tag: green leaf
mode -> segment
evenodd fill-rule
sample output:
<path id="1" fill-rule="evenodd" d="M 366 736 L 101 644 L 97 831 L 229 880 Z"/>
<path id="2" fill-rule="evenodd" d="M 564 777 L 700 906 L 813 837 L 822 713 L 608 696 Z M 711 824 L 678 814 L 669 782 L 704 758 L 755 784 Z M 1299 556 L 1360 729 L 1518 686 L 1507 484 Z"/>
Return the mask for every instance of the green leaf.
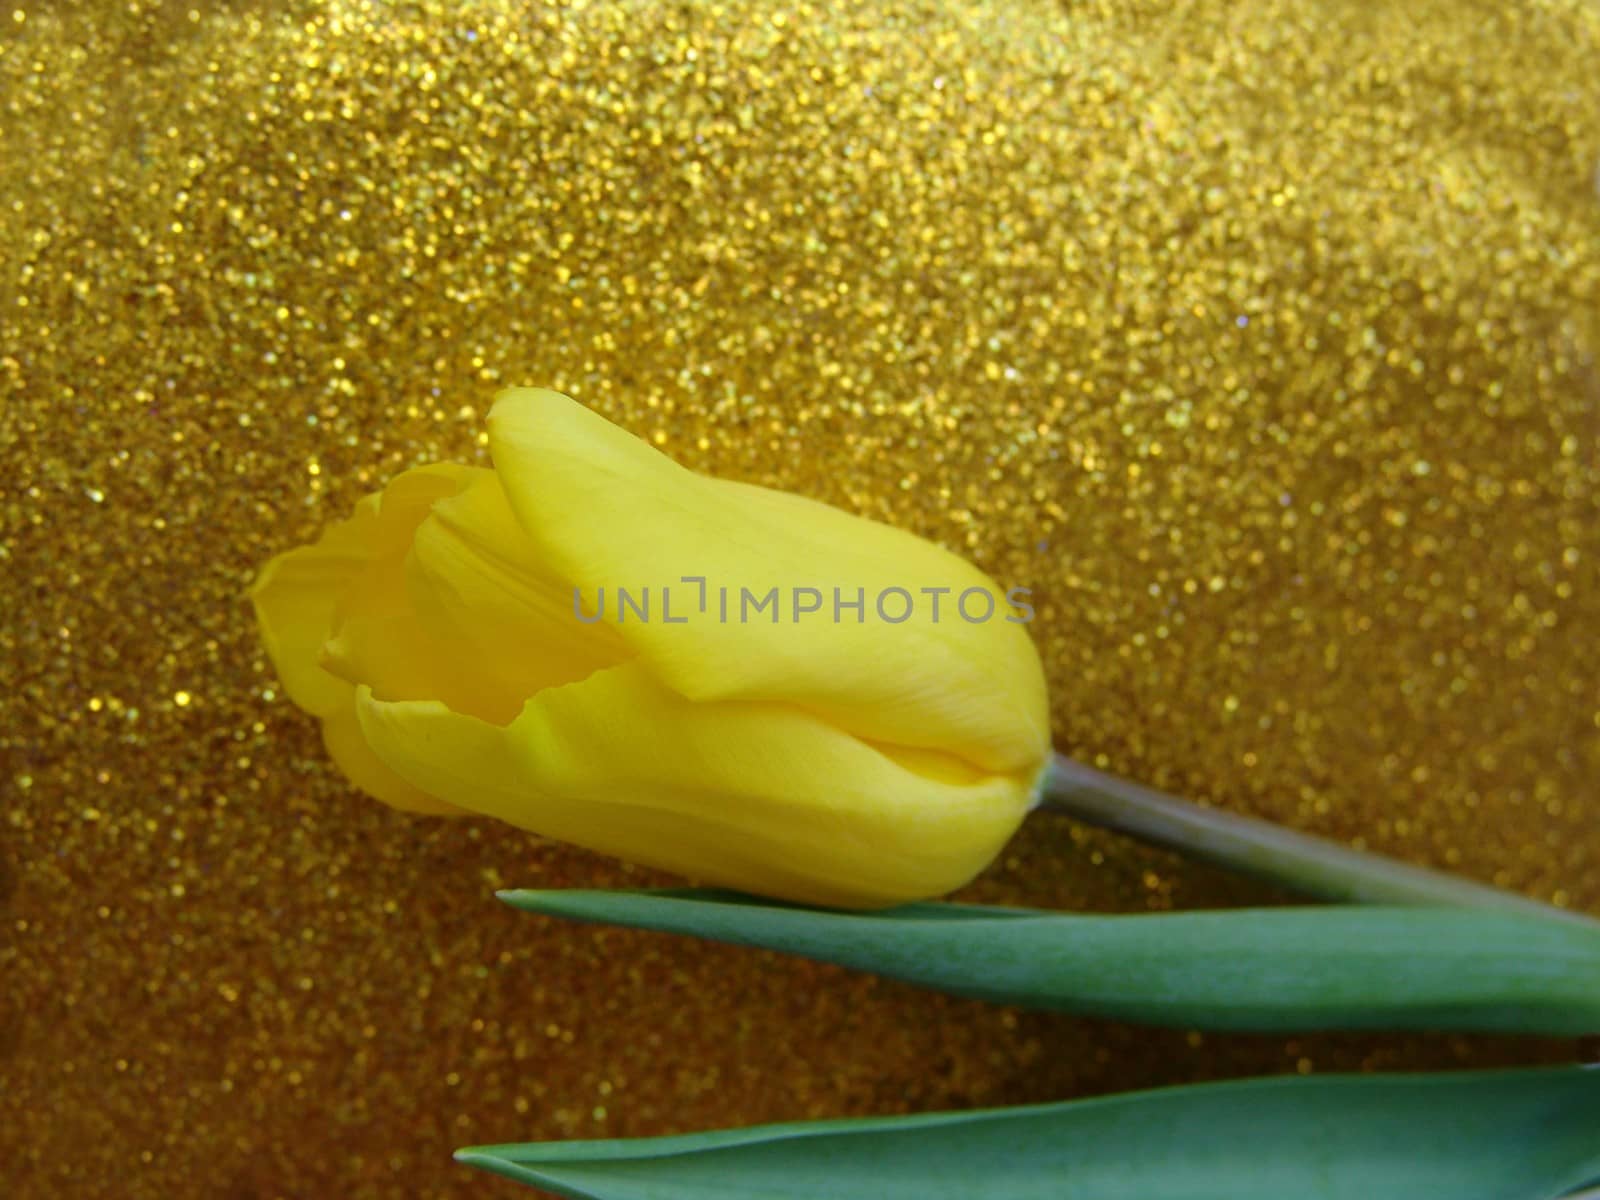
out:
<path id="1" fill-rule="evenodd" d="M 502 898 L 517 908 L 573 919 L 685 934 L 794 953 L 961 995 L 1004 1003 L 1186 1028 L 1258 1031 L 1350 1029 L 1426 1029 L 1571 1036 L 1600 1030 L 1600 936 L 1585 927 L 1517 913 L 1466 909 L 1339 906 L 1101 916 L 950 904 L 920 904 L 876 914 L 851 914 L 777 905 L 725 893 L 676 890 L 649 892 L 564 890 L 501 892 Z"/>
<path id="2" fill-rule="evenodd" d="M 1550 1200 L 1600 1178 L 1600 1069 L 1560 1068 L 1455 1074 L 1270 1078 L 1140 1092 L 1074 1102 L 988 1111 L 776 1125 L 662 1138 L 485 1146 L 458 1151 L 457 1159 L 524 1183 L 583 1200 L 968 1200 L 975 1195 L 1034 1200 Z"/>

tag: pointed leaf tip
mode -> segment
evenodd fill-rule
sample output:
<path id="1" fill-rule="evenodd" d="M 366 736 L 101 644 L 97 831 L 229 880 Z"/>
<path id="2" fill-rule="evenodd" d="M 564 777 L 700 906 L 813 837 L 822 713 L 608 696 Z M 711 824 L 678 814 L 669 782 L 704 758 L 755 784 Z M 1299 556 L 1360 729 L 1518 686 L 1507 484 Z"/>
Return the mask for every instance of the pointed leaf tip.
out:
<path id="1" fill-rule="evenodd" d="M 1248 1031 L 1300 1031 L 1326 1029 L 1425 1029 L 1577 1036 L 1600 1031 L 1600 936 L 1586 928 L 1513 913 L 1470 909 L 1334 906 L 1104 916 L 949 904 L 922 904 L 864 914 L 801 908 L 715 892 L 571 889 L 517 892 L 503 898 L 518 909 L 574 920 L 693 936 L 795 954 L 981 1000 L 1175 1027 Z"/>
<path id="2" fill-rule="evenodd" d="M 1229 1196 L 1233 1200 L 1275 1200 L 1287 1194 L 1312 1200 L 1494 1200 L 1505 1195 L 1550 1200 L 1600 1180 L 1600 1072 L 1565 1067 L 1426 1075 L 1339 1075 L 1248 1079 L 1008 1109 L 761 1126 L 669 1137 L 477 1147 L 456 1157 L 511 1179 L 584 1200 L 695 1200 L 707 1196 L 760 1196 L 773 1200 L 960 1200 L 973 1195 L 1004 1195 L 1014 1200 L 1136 1200 L 1155 1195 Z"/>

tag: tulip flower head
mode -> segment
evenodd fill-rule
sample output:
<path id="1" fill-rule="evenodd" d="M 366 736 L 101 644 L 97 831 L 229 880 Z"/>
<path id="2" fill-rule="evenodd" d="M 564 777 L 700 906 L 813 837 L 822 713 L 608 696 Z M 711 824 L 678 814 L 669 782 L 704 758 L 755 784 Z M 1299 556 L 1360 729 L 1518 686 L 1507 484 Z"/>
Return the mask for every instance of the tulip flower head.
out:
<path id="1" fill-rule="evenodd" d="M 1044 673 L 1023 621 L 1029 610 L 966 561 L 918 537 L 795 495 L 695 474 L 569 398 L 546 390 L 514 389 L 500 395 L 489 417 L 493 469 L 441 464 L 408 470 L 309 545 L 272 559 L 250 592 L 269 653 L 290 699 L 320 719 L 328 753 L 357 787 L 398 809 L 487 815 L 559 840 L 714 884 L 805 903 L 867 909 L 941 895 L 966 883 L 997 855 L 1031 806 L 1050 750 Z"/>

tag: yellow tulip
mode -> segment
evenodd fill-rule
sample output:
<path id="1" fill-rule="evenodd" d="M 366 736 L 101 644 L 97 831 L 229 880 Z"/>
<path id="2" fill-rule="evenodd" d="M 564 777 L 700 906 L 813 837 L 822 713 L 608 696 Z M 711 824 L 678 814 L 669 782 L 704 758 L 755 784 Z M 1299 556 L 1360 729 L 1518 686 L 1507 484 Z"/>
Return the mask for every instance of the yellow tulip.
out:
<path id="1" fill-rule="evenodd" d="M 290 699 L 321 719 L 325 744 L 340 769 L 362 790 L 400 809 L 486 814 L 555 839 L 740 890 L 833 907 L 877 907 L 943 894 L 965 883 L 992 860 L 1032 806 L 1050 748 L 1044 675 L 1017 605 L 969 563 L 920 538 L 797 496 L 695 474 L 564 395 L 520 388 L 500 395 L 489 417 L 493 470 L 442 463 L 406 471 L 312 544 L 272 559 L 251 591 L 266 645 Z"/>

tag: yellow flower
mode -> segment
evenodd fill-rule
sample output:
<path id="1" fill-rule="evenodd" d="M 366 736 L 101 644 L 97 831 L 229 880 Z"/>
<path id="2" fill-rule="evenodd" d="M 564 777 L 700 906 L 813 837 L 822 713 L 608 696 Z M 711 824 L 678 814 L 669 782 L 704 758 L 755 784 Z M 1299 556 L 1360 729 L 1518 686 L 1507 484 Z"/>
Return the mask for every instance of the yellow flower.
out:
<path id="1" fill-rule="evenodd" d="M 251 592 L 267 647 L 289 697 L 321 720 L 327 750 L 356 786 L 399 809 L 485 814 L 593 850 L 750 892 L 838 907 L 876 907 L 943 894 L 967 882 L 995 856 L 1028 811 L 1050 748 L 1044 674 L 1021 619 L 1031 611 L 963 560 L 917 537 L 797 496 L 694 474 L 564 395 L 520 388 L 501 394 L 489 417 L 494 470 L 443 464 L 408 470 L 309 545 L 271 560 Z"/>

